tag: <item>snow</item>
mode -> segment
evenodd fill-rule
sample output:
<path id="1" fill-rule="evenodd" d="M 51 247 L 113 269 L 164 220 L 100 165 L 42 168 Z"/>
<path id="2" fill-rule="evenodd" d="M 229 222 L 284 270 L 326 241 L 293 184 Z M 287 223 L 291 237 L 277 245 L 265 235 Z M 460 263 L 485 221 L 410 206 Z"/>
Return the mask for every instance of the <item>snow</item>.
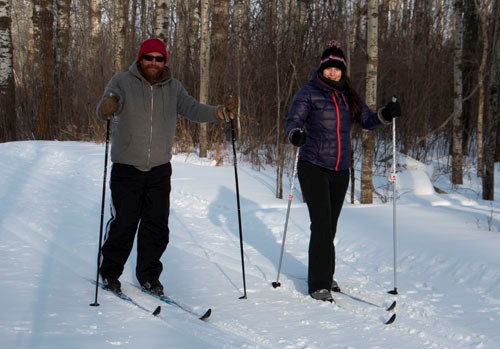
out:
<path id="1" fill-rule="evenodd" d="M 312 300 L 307 294 L 308 214 L 297 187 L 291 209 L 279 288 L 270 285 L 276 278 L 288 200 L 275 199 L 275 171 L 271 168 L 257 171 L 243 161 L 238 164 L 247 292 L 248 298 L 242 300 L 243 284 L 233 166 L 230 157 L 221 168 L 193 154 L 174 155 L 171 202 L 171 242 L 162 259 L 165 268 L 161 278 L 169 295 L 200 314 L 209 307 L 214 311 L 207 323 L 142 293 L 134 286 L 135 248 L 121 278 L 124 291 L 143 306 L 151 310 L 161 304 L 162 312 L 157 318 L 102 290 L 98 294 L 99 307 L 88 306 L 94 299 L 102 189 L 104 145 L 91 143 L 27 141 L 0 144 L 0 271 L 1 279 L 0 348 L 7 348 L 290 348 L 498 348 L 500 344 L 500 240 L 499 166 L 496 170 L 496 200 L 492 202 L 480 200 L 480 183 L 471 169 L 464 186 L 452 186 L 446 176 L 436 177 L 433 168 L 400 155 L 403 165 L 398 175 L 399 197 L 396 208 L 397 296 L 386 293 L 394 288 L 393 235 L 393 201 L 364 205 L 346 203 L 340 219 L 337 237 L 337 280 L 342 288 L 358 300 L 334 294 L 341 307 Z M 391 325 L 382 324 L 390 314 L 377 306 L 386 306 L 397 299 L 397 320 Z M 392 190 L 386 179 L 376 177 L 377 189 L 384 187 L 390 199 Z M 433 185 L 445 190 L 448 194 L 436 194 Z M 284 188 L 290 188 L 289 177 L 285 177 Z M 105 219 L 109 218 L 107 201 Z"/>

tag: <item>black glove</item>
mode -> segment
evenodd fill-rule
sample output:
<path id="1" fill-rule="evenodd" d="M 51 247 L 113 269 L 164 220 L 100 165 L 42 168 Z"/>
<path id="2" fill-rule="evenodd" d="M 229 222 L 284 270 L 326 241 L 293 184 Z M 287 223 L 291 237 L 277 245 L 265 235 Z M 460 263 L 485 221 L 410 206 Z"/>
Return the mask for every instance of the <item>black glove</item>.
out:
<path id="1" fill-rule="evenodd" d="M 388 122 L 392 122 L 392 119 L 397 118 L 401 116 L 401 107 L 398 100 L 394 101 L 392 101 L 388 103 L 385 107 L 380 110 L 381 114 L 384 119 Z"/>
<path id="2" fill-rule="evenodd" d="M 305 144 L 307 138 L 306 136 L 306 132 L 303 130 L 299 129 L 295 129 L 290 133 L 289 138 L 290 141 L 294 146 L 299 147 Z"/>

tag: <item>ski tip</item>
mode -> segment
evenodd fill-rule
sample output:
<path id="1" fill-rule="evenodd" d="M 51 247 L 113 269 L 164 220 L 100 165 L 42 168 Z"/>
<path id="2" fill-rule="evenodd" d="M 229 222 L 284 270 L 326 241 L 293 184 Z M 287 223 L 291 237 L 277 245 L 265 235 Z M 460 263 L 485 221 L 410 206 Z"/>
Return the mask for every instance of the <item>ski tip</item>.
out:
<path id="1" fill-rule="evenodd" d="M 273 289 L 274 288 L 276 288 L 281 286 L 280 282 L 279 282 L 275 281 L 277 282 L 272 282 Z"/>
<path id="2" fill-rule="evenodd" d="M 154 316 L 158 316 L 160 314 L 161 310 L 161 306 L 159 306 L 153 311 L 152 315 Z"/>
<path id="3" fill-rule="evenodd" d="M 205 321 L 210 317 L 212 310 L 210 309 L 208 309 L 199 319 L 203 321 Z"/>
<path id="4" fill-rule="evenodd" d="M 386 308 L 386 311 L 391 311 L 395 309 L 397 303 L 396 302 L 395 300 L 390 306 Z"/>
<path id="5" fill-rule="evenodd" d="M 396 317 L 396 314 L 393 314 L 385 323 L 385 325 L 387 325 L 391 324 L 395 321 Z"/>

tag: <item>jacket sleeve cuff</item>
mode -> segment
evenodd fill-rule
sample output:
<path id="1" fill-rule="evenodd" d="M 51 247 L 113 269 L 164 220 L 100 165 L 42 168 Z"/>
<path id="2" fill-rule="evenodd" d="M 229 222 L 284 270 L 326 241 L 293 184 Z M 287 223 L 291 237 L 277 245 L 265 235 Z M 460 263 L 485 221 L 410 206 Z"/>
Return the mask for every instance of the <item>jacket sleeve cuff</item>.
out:
<path id="1" fill-rule="evenodd" d="M 293 128 L 293 130 L 292 128 L 288 134 L 288 138 L 287 136 L 289 142 L 293 144 L 291 140 L 292 136 L 293 136 L 294 132 L 298 131 L 302 131 L 301 130 L 300 128 Z"/>
<path id="2" fill-rule="evenodd" d="M 383 125 L 388 125 L 392 123 L 392 121 L 387 121 L 382 115 L 382 110 L 385 108 L 383 107 L 381 108 L 379 108 L 377 112 L 377 115 L 379 119 Z"/>

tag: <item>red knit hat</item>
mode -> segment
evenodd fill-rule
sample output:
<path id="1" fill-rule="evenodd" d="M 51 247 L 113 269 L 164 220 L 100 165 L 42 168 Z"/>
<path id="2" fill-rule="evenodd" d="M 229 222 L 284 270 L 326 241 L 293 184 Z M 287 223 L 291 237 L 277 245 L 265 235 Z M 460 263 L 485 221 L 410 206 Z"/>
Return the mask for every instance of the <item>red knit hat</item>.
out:
<path id="1" fill-rule="evenodd" d="M 141 43 L 140 48 L 137 55 L 137 60 L 141 60 L 144 55 L 153 52 L 157 52 L 161 54 L 165 57 L 166 62 L 168 58 L 168 54 L 163 41 L 157 38 L 151 38 L 146 40 Z"/>

